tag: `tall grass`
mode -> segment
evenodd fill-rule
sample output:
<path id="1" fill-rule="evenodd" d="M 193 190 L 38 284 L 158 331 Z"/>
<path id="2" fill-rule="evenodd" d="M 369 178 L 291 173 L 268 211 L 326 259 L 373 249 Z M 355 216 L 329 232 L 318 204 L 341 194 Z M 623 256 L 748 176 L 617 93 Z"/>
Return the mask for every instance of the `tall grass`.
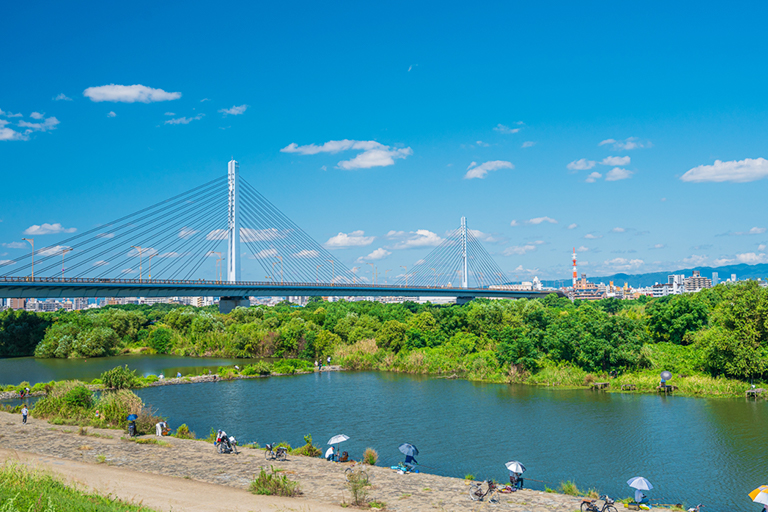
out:
<path id="1" fill-rule="evenodd" d="M 150 508 L 104 497 L 98 494 L 85 492 L 69 486 L 50 474 L 10 463 L 6 463 L 0 467 L 0 512 L 26 512 L 30 511 L 51 512 L 66 512 L 73 511 L 96 512 L 153 512 Z"/>
<path id="2" fill-rule="evenodd" d="M 288 478 L 285 474 L 281 474 L 282 470 L 271 467 L 271 473 L 267 473 L 263 467 L 262 467 L 259 475 L 254 478 L 250 484 L 249 489 L 252 493 L 262 495 L 295 496 L 300 494 L 300 488 L 298 483 Z"/>

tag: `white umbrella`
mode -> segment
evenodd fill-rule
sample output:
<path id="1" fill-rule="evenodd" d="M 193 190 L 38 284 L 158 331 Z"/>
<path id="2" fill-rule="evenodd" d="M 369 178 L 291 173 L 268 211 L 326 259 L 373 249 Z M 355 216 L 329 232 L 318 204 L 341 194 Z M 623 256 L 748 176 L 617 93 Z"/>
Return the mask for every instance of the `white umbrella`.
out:
<path id="1" fill-rule="evenodd" d="M 334 436 L 327 442 L 328 445 L 332 445 L 340 443 L 345 441 L 349 439 L 350 438 L 346 435 L 342 434 Z"/>
<path id="2" fill-rule="evenodd" d="M 634 477 L 627 481 L 627 484 L 631 487 L 640 490 L 649 490 L 653 489 L 652 484 L 646 479 L 642 477 Z"/>
<path id="3" fill-rule="evenodd" d="M 517 461 L 510 461 L 505 464 L 505 465 L 508 470 L 516 473 L 521 474 L 526 471 L 526 469 L 523 464 Z"/>

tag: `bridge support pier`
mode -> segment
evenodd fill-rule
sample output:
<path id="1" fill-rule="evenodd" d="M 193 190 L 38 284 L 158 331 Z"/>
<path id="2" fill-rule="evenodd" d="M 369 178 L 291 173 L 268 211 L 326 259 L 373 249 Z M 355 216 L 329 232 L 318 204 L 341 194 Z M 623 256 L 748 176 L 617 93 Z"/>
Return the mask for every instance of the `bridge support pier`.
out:
<path id="1" fill-rule="evenodd" d="M 465 296 L 463 297 L 456 297 L 456 304 L 458 305 L 462 305 L 466 304 L 475 298 L 476 297 L 470 296 Z"/>
<path id="2" fill-rule="evenodd" d="M 247 297 L 220 297 L 219 304 L 219 311 L 223 314 L 227 314 L 237 307 L 243 307 L 247 308 L 250 307 L 250 299 Z"/>

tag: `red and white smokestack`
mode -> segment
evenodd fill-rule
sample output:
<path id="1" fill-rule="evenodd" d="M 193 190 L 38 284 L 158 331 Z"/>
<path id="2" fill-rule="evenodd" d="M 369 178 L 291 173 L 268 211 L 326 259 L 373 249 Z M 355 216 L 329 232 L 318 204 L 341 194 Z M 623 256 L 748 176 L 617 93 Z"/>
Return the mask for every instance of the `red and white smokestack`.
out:
<path id="1" fill-rule="evenodd" d="M 572 278 L 573 282 L 573 286 L 575 287 L 577 280 L 577 268 L 576 257 L 575 246 L 573 249 L 573 274 Z"/>

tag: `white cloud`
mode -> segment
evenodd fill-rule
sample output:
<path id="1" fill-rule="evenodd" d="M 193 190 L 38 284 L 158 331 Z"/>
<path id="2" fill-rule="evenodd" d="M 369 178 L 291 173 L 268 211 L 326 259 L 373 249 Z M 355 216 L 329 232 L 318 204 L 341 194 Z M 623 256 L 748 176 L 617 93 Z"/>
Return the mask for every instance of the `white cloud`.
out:
<path id="1" fill-rule="evenodd" d="M 522 129 L 520 128 L 511 128 L 502 124 L 499 124 L 493 129 L 503 134 L 512 134 L 517 133 Z M 522 124 L 522 122 L 518 122 L 517 124 Z"/>
<path id="2" fill-rule="evenodd" d="M 4 124 L 8 124 L 2 120 L 0 120 L 0 141 L 28 140 L 27 136 L 10 128 L 4 127 Z"/>
<path id="3" fill-rule="evenodd" d="M 762 234 L 766 232 L 766 228 L 758 227 L 753 227 L 747 231 L 743 232 L 742 231 L 730 233 L 728 233 L 736 236 L 751 235 L 753 235 Z"/>
<path id="4" fill-rule="evenodd" d="M 360 230 L 356 230 L 347 234 L 347 233 L 340 232 L 336 235 L 330 238 L 324 245 L 328 248 L 340 248 L 364 246 L 370 245 L 375 240 L 375 236 L 364 236 L 364 231 Z"/>
<path id="5" fill-rule="evenodd" d="M 299 252 L 292 255 L 297 258 L 307 259 L 316 258 L 320 256 L 320 253 L 316 250 L 303 250 Z"/>
<path id="6" fill-rule="evenodd" d="M 120 102 L 129 103 L 140 102 L 145 103 L 175 100 L 180 98 L 182 94 L 179 92 L 167 92 L 161 89 L 156 89 L 137 84 L 128 86 L 122 85 L 111 84 L 106 86 L 90 87 L 84 90 L 83 95 L 95 102 Z"/>
<path id="7" fill-rule="evenodd" d="M 6 260 L 0 260 L 0 266 L 10 265 L 11 264 L 15 263 L 15 261 L 14 260 L 10 260 L 4 259 Z"/>
<path id="8" fill-rule="evenodd" d="M 589 250 L 588 247 L 584 246 L 579 246 L 581 247 L 576 248 L 576 251 L 581 253 L 590 251 Z"/>
<path id="9" fill-rule="evenodd" d="M 126 274 L 137 273 L 137 272 L 130 268 L 126 268 L 128 269 L 123 269 L 121 272 L 121 274 L 125 275 Z"/>
<path id="10" fill-rule="evenodd" d="M 116 117 L 117 115 L 114 111 L 110 111 L 109 113 L 108 111 L 107 117 L 112 118 Z"/>
<path id="11" fill-rule="evenodd" d="M 64 233 L 72 233 L 76 231 L 76 228 L 65 228 L 59 223 L 50 224 L 46 223 L 41 224 L 43 225 L 33 225 L 26 229 L 23 233 L 27 235 L 42 235 Z"/>
<path id="12" fill-rule="evenodd" d="M 748 253 L 736 254 L 736 260 L 741 263 L 754 264 L 760 263 L 764 263 L 768 262 L 768 259 L 764 253 L 759 254 L 752 252 Z"/>
<path id="13" fill-rule="evenodd" d="M 604 262 L 605 265 L 617 271 L 627 271 L 636 270 L 644 264 L 644 261 L 640 259 L 636 259 L 614 258 L 615 259 L 608 260 Z"/>
<path id="14" fill-rule="evenodd" d="M 190 123 L 195 120 L 200 120 L 206 115 L 202 113 L 190 118 L 185 117 L 170 119 L 165 121 L 164 124 L 173 125 L 183 124 L 185 125 Z"/>
<path id="15" fill-rule="evenodd" d="M 605 181 L 616 181 L 630 178 L 634 173 L 634 172 L 619 167 L 615 167 L 610 171 L 606 174 Z"/>
<path id="16" fill-rule="evenodd" d="M 95 236 L 98 238 L 104 238 L 109 239 L 114 238 L 115 234 L 113 233 L 100 233 Z"/>
<path id="17" fill-rule="evenodd" d="M 178 238 L 186 239 L 198 233 L 199 231 L 189 227 L 185 226 L 179 230 Z"/>
<path id="18" fill-rule="evenodd" d="M 653 244 L 655 245 L 651 248 L 654 249 L 661 249 L 666 247 L 666 245 L 664 244 L 659 243 L 657 244 Z"/>
<path id="19" fill-rule="evenodd" d="M 278 254 L 277 250 L 273 248 L 265 249 L 260 251 L 252 256 L 252 258 L 259 259 L 277 258 Z"/>
<path id="20" fill-rule="evenodd" d="M 683 259 L 682 262 L 687 265 L 699 266 L 705 264 L 709 258 L 705 255 L 691 255 L 691 256 Z"/>
<path id="21" fill-rule="evenodd" d="M 206 236 L 206 240 L 224 240 L 228 238 L 228 230 L 222 229 L 216 229 L 209 232 Z"/>
<path id="22" fill-rule="evenodd" d="M 582 158 L 571 162 L 567 165 L 567 169 L 576 171 L 581 170 L 587 170 L 595 167 L 596 163 L 595 161 L 584 159 L 586 158 Z"/>
<path id="23" fill-rule="evenodd" d="M 556 224 L 559 222 L 558 221 L 552 218 L 545 216 L 543 217 L 533 218 L 524 222 L 526 222 L 526 224 L 538 225 L 544 223 Z"/>
<path id="24" fill-rule="evenodd" d="M 521 148 L 528 148 L 532 147 L 537 143 L 534 141 L 525 141 L 521 146 Z"/>
<path id="25" fill-rule="evenodd" d="M 128 257 L 142 257 L 142 258 L 150 256 L 157 255 L 158 251 L 152 247 L 141 247 L 140 249 L 137 247 L 132 247 L 130 251 L 125 255 Z"/>
<path id="26" fill-rule="evenodd" d="M 54 101 L 73 101 L 72 98 L 67 97 L 64 93 L 60 93 L 59 95 L 54 98 Z"/>
<path id="27" fill-rule="evenodd" d="M 296 153 L 304 155 L 312 155 L 322 153 L 336 154 L 342 151 L 355 150 L 362 152 L 352 159 L 338 162 L 338 167 L 347 170 L 387 166 L 394 165 L 394 159 L 403 159 L 413 154 L 412 148 L 393 148 L 374 141 L 361 141 L 344 139 L 336 141 L 330 141 L 320 145 L 311 144 L 302 146 L 292 143 L 279 151 L 286 153 Z"/>
<path id="28" fill-rule="evenodd" d="M 282 232 L 275 228 L 260 229 L 242 228 L 240 230 L 241 241 L 246 242 L 262 242 L 271 241 L 284 238 L 287 236 L 287 232 Z"/>
<path id="29" fill-rule="evenodd" d="M 394 231 L 387 232 L 386 238 L 394 240 L 400 240 L 394 245 L 393 249 L 407 249 L 419 247 L 436 246 L 442 243 L 443 239 L 437 234 L 425 229 L 419 229 L 414 232 Z"/>
<path id="30" fill-rule="evenodd" d="M 725 258 L 720 258 L 713 261 L 713 266 L 718 266 L 727 265 L 732 263 L 736 260 L 733 259 Z"/>
<path id="31" fill-rule="evenodd" d="M 497 161 L 489 161 L 479 165 L 473 161 L 468 168 L 468 170 L 463 179 L 471 179 L 475 178 L 484 179 L 489 171 L 495 171 L 501 169 L 514 169 L 514 166 L 511 162 L 495 160 Z"/>
<path id="32" fill-rule="evenodd" d="M 648 143 L 644 143 L 639 141 L 638 137 L 630 137 L 624 140 L 608 139 L 604 140 L 599 143 L 599 146 L 608 145 L 613 145 L 614 149 L 621 150 L 630 150 L 639 148 L 643 148 L 651 145 Z"/>
<path id="33" fill-rule="evenodd" d="M 470 229 L 467 231 L 477 240 L 486 242 L 491 243 L 498 242 L 499 239 L 490 234 L 478 230 Z"/>
<path id="34" fill-rule="evenodd" d="M 46 131 L 55 129 L 58 124 L 60 124 L 56 117 L 49 117 L 41 123 L 32 123 L 24 121 L 19 121 L 18 126 L 29 129 L 24 133 L 29 133 L 33 131 Z"/>
<path id="35" fill-rule="evenodd" d="M 578 227 L 578 224 L 574 223 L 572 223 L 566 228 L 570 230 L 573 229 L 574 229 Z"/>
<path id="36" fill-rule="evenodd" d="M 2 246 L 7 248 L 16 249 L 20 249 L 28 247 L 31 247 L 28 243 L 24 241 L 19 241 L 21 242 L 17 242 L 3 243 Z"/>
<path id="37" fill-rule="evenodd" d="M 616 233 L 623 233 L 627 230 L 624 228 L 618 227 L 614 227 L 616 228 L 611 229 L 611 232 Z"/>
<path id="38" fill-rule="evenodd" d="M 165 112 L 164 115 L 167 116 L 174 116 L 177 115 L 173 112 Z"/>
<path id="39" fill-rule="evenodd" d="M 602 175 L 598 172 L 593 172 L 586 178 L 585 182 L 589 183 L 593 183 L 598 179 L 602 178 Z"/>
<path id="40" fill-rule="evenodd" d="M 362 263 L 368 260 L 372 261 L 379 260 L 383 259 L 391 254 L 391 252 L 383 248 L 378 248 L 365 257 L 361 257 L 357 259 L 357 263 Z"/>
<path id="41" fill-rule="evenodd" d="M 491 145 L 482 141 L 478 140 L 477 142 L 476 140 L 476 144 L 481 147 L 488 147 Z"/>
<path id="42" fill-rule="evenodd" d="M 43 256 L 60 255 L 65 251 L 70 251 L 73 249 L 69 246 L 55 245 L 57 246 L 47 247 L 36 251 L 36 254 Z"/>
<path id="43" fill-rule="evenodd" d="M 628 156 L 621 157 L 615 156 L 610 156 L 603 159 L 600 163 L 602 165 L 619 166 L 628 165 L 630 162 L 630 157 Z"/>
<path id="44" fill-rule="evenodd" d="M 37 120 L 43 119 L 44 117 L 44 113 L 34 112 L 33 111 L 30 115 L 31 118 Z"/>
<path id="45" fill-rule="evenodd" d="M 761 244 L 758 246 L 758 250 L 762 251 L 766 249 L 766 244 Z"/>
<path id="46" fill-rule="evenodd" d="M 223 117 L 226 117 L 228 115 L 241 115 L 248 109 L 249 105 L 244 104 L 239 106 L 234 106 L 229 109 L 221 109 L 217 111 L 223 114 Z"/>
<path id="47" fill-rule="evenodd" d="M 585 239 L 590 239 L 595 240 L 593 239 L 598 239 L 602 238 L 602 235 L 597 235 L 590 233 L 589 233 L 584 236 Z"/>
<path id="48" fill-rule="evenodd" d="M 702 165 L 693 168 L 686 172 L 680 179 L 686 182 L 729 182 L 744 183 L 759 180 L 768 177 L 768 160 L 762 158 L 752 159 L 748 158 L 740 161 L 724 161 L 716 160 L 713 165 Z"/>
<path id="49" fill-rule="evenodd" d="M 212 101 L 208 98 L 204 98 L 200 100 L 201 104 L 203 102 L 210 101 Z"/>
<path id="50" fill-rule="evenodd" d="M 522 255 L 528 252 L 534 251 L 536 249 L 536 245 L 531 244 L 527 244 L 522 246 L 515 246 L 509 247 L 504 249 L 503 254 L 505 256 L 518 255 Z"/>
<path id="51" fill-rule="evenodd" d="M 92 266 L 97 267 L 98 267 L 110 264 L 106 261 L 104 260 L 101 260 L 94 262 Z"/>

